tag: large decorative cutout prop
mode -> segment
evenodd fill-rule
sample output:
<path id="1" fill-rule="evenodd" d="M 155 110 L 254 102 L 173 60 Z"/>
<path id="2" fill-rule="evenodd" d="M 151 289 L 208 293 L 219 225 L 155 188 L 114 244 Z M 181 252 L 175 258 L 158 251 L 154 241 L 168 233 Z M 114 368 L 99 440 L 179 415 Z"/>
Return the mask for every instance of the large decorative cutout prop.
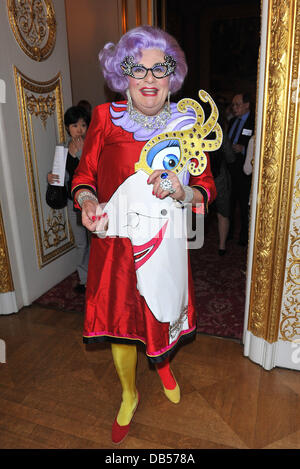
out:
<path id="1" fill-rule="evenodd" d="M 108 231 L 98 233 L 98 237 L 111 236 L 128 237 L 132 244 L 137 280 L 137 287 L 157 321 L 169 323 L 169 344 L 177 339 L 183 331 L 190 332 L 188 321 L 188 274 L 187 241 L 187 207 L 167 196 L 163 201 L 152 196 L 152 185 L 147 184 L 148 176 L 156 169 L 163 170 L 167 168 L 175 173 L 182 184 L 187 184 L 191 176 L 199 176 L 205 171 L 207 164 L 207 152 L 217 150 L 222 145 L 222 130 L 218 122 L 218 109 L 208 93 L 201 89 L 199 96 L 202 101 L 210 104 L 211 112 L 207 120 L 201 104 L 189 98 L 181 100 L 177 105 L 177 109 L 182 115 L 177 121 L 184 119 L 189 107 L 194 111 L 194 123 L 180 130 L 171 130 L 166 127 L 165 131 L 149 140 L 142 149 L 139 161 L 135 165 L 136 172 L 125 180 L 118 188 L 103 209 L 108 215 Z"/>

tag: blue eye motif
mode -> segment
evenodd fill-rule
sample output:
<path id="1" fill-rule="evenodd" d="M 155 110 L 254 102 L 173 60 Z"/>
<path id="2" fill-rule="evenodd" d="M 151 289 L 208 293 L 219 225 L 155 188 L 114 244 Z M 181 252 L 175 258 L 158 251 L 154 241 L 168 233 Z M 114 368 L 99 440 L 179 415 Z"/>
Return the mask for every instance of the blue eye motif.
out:
<path id="1" fill-rule="evenodd" d="M 165 140 L 152 147 L 147 156 L 147 163 L 150 168 L 154 170 L 157 169 L 162 169 L 173 170 L 177 166 L 180 159 L 180 146 L 178 140 Z"/>
<path id="2" fill-rule="evenodd" d="M 170 170 L 174 169 L 177 165 L 179 161 L 178 157 L 174 154 L 167 154 L 163 159 L 163 165 L 165 169 Z"/>

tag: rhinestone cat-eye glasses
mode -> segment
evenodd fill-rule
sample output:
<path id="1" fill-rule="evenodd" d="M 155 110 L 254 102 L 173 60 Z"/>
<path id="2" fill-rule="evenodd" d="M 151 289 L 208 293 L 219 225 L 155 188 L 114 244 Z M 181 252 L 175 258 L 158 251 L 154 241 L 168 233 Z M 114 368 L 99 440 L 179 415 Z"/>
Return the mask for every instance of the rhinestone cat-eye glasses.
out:
<path id="1" fill-rule="evenodd" d="M 121 64 L 122 72 L 123 70 L 123 75 L 127 75 L 132 77 L 136 79 L 142 79 L 146 77 L 149 70 L 151 70 L 152 75 L 156 78 L 160 79 L 165 77 L 169 75 L 175 71 L 176 65 L 176 61 L 172 57 L 167 55 L 164 57 L 166 62 L 154 64 L 152 68 L 147 68 L 141 64 L 136 64 L 134 61 L 134 57 L 130 56 L 125 57 L 125 58 Z"/>

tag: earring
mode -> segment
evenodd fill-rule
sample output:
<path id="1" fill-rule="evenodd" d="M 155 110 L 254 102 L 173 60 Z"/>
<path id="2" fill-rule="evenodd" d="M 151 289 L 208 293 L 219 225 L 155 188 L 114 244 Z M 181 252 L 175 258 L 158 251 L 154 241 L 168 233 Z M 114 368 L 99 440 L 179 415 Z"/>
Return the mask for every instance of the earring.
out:
<path id="1" fill-rule="evenodd" d="M 171 112 L 170 105 L 170 97 L 171 93 L 169 90 L 167 100 L 168 112 L 170 113 Z"/>
<path id="2" fill-rule="evenodd" d="M 133 108 L 132 100 L 129 89 L 126 90 L 127 102 L 128 100 L 127 105 L 127 112 L 130 114 L 132 112 Z"/>

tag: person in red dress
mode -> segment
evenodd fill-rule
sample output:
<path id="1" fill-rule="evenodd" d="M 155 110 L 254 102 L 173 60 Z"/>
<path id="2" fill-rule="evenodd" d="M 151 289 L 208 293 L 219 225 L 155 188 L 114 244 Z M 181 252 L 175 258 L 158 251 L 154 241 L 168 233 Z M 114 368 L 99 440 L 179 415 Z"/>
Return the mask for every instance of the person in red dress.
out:
<path id="1" fill-rule="evenodd" d="M 160 29 L 148 26 L 141 26 L 126 33 L 116 45 L 108 43 L 99 55 L 104 76 L 111 89 L 126 96 L 124 101 L 95 106 L 79 164 L 73 178 L 72 192 L 75 206 L 82 211 L 82 223 L 92 234 L 90 257 L 86 293 L 86 304 L 83 339 L 86 344 L 110 340 L 113 359 L 122 387 L 122 402 L 112 427 L 112 441 L 119 444 L 128 433 L 131 421 L 140 399 L 136 386 L 137 343 L 144 343 L 147 356 L 155 365 L 161 379 L 165 395 L 173 403 L 180 402 L 180 388 L 170 368 L 169 358 L 184 338 L 191 337 L 196 333 L 196 317 L 193 293 L 193 285 L 189 263 L 186 238 L 172 235 L 172 227 L 178 217 L 183 220 L 189 205 L 201 204 L 206 208 L 217 196 L 207 154 L 202 150 L 217 149 L 223 136 L 217 123 L 217 111 L 211 97 L 203 91 L 201 99 L 209 102 L 213 110 L 210 118 L 205 122 L 203 110 L 196 101 L 186 99 L 177 104 L 170 102 L 170 95 L 180 89 L 188 70 L 184 54 L 174 38 Z M 204 140 L 213 128 L 217 136 L 216 140 Z M 125 211 L 120 205 L 125 196 L 128 207 Z"/>

